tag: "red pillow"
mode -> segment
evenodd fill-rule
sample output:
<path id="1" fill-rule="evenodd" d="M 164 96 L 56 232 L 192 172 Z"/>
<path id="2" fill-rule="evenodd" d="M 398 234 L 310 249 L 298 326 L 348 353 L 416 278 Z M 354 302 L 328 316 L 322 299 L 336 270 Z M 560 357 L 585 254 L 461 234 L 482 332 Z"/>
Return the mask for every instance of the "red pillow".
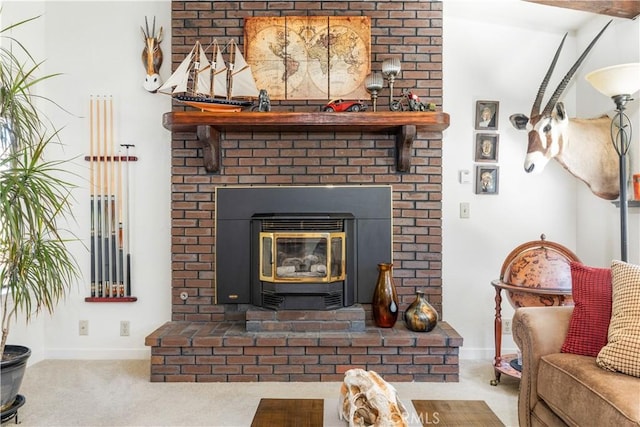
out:
<path id="1" fill-rule="evenodd" d="M 577 262 L 571 262 L 570 266 L 572 281 L 572 295 L 575 306 L 570 321 L 568 333 L 561 349 L 562 352 L 596 357 L 599 352 L 607 343 L 608 329 L 611 317 L 612 301 L 612 277 L 610 268 L 601 268 L 589 267 Z"/>

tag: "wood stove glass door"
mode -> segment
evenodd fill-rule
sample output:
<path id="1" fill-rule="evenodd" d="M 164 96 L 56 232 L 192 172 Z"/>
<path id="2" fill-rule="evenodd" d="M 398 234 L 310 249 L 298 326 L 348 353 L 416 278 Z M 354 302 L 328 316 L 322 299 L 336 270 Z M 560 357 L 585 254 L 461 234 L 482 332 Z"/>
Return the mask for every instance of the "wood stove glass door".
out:
<path id="1" fill-rule="evenodd" d="M 287 232 L 260 232 L 260 280 L 270 282 L 306 283 L 313 282 L 327 283 L 345 279 L 345 232 L 320 233 L 306 232 L 301 233 Z"/>

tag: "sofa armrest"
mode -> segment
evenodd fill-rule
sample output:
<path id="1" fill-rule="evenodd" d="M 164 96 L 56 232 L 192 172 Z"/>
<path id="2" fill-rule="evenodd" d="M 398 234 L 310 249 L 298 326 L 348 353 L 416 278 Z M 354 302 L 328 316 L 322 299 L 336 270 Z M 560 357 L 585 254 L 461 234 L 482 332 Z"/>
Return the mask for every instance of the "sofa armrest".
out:
<path id="1" fill-rule="evenodd" d="M 518 404 L 518 410 L 519 422 L 521 426 L 531 426 L 530 416 L 531 411 L 538 402 L 537 385 L 538 364 L 541 357 L 547 354 L 559 353 L 566 337 L 573 308 L 572 306 L 554 306 L 552 307 L 523 307 L 516 310 L 513 320 L 512 330 L 514 339 L 522 354 L 522 372 Z"/>

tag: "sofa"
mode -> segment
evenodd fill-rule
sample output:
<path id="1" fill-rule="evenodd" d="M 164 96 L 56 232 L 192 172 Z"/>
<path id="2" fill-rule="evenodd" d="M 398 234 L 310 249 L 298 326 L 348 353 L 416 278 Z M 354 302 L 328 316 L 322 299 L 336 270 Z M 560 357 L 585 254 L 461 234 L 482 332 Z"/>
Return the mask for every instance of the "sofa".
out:
<path id="1" fill-rule="evenodd" d="M 640 426 L 640 378 L 603 369 L 596 364 L 596 357 L 560 352 L 568 332 L 573 306 L 554 306 L 552 307 L 526 307 L 517 309 L 513 318 L 512 331 L 514 339 L 522 354 L 522 372 L 518 403 L 519 426 Z"/>

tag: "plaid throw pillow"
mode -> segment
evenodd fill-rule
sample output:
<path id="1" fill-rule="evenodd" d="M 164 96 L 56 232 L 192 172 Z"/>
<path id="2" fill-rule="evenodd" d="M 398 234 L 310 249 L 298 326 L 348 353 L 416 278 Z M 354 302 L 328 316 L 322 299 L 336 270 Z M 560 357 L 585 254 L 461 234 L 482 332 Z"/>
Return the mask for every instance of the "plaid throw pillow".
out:
<path id="1" fill-rule="evenodd" d="M 640 378 L 640 266 L 613 260 L 611 269 L 613 291 L 612 306 L 612 316 L 609 328 L 608 342 L 598 354 L 596 361 L 599 366 L 610 371 L 616 371 Z"/>
<path id="2" fill-rule="evenodd" d="M 612 296 L 612 287 L 611 268 L 597 268 L 586 266 L 578 262 L 571 262 L 570 266 L 572 283 L 572 295 L 574 303 L 574 309 L 570 320 L 568 332 L 562 347 L 561 352 L 596 357 L 607 342 L 607 335 L 611 316 Z"/>

